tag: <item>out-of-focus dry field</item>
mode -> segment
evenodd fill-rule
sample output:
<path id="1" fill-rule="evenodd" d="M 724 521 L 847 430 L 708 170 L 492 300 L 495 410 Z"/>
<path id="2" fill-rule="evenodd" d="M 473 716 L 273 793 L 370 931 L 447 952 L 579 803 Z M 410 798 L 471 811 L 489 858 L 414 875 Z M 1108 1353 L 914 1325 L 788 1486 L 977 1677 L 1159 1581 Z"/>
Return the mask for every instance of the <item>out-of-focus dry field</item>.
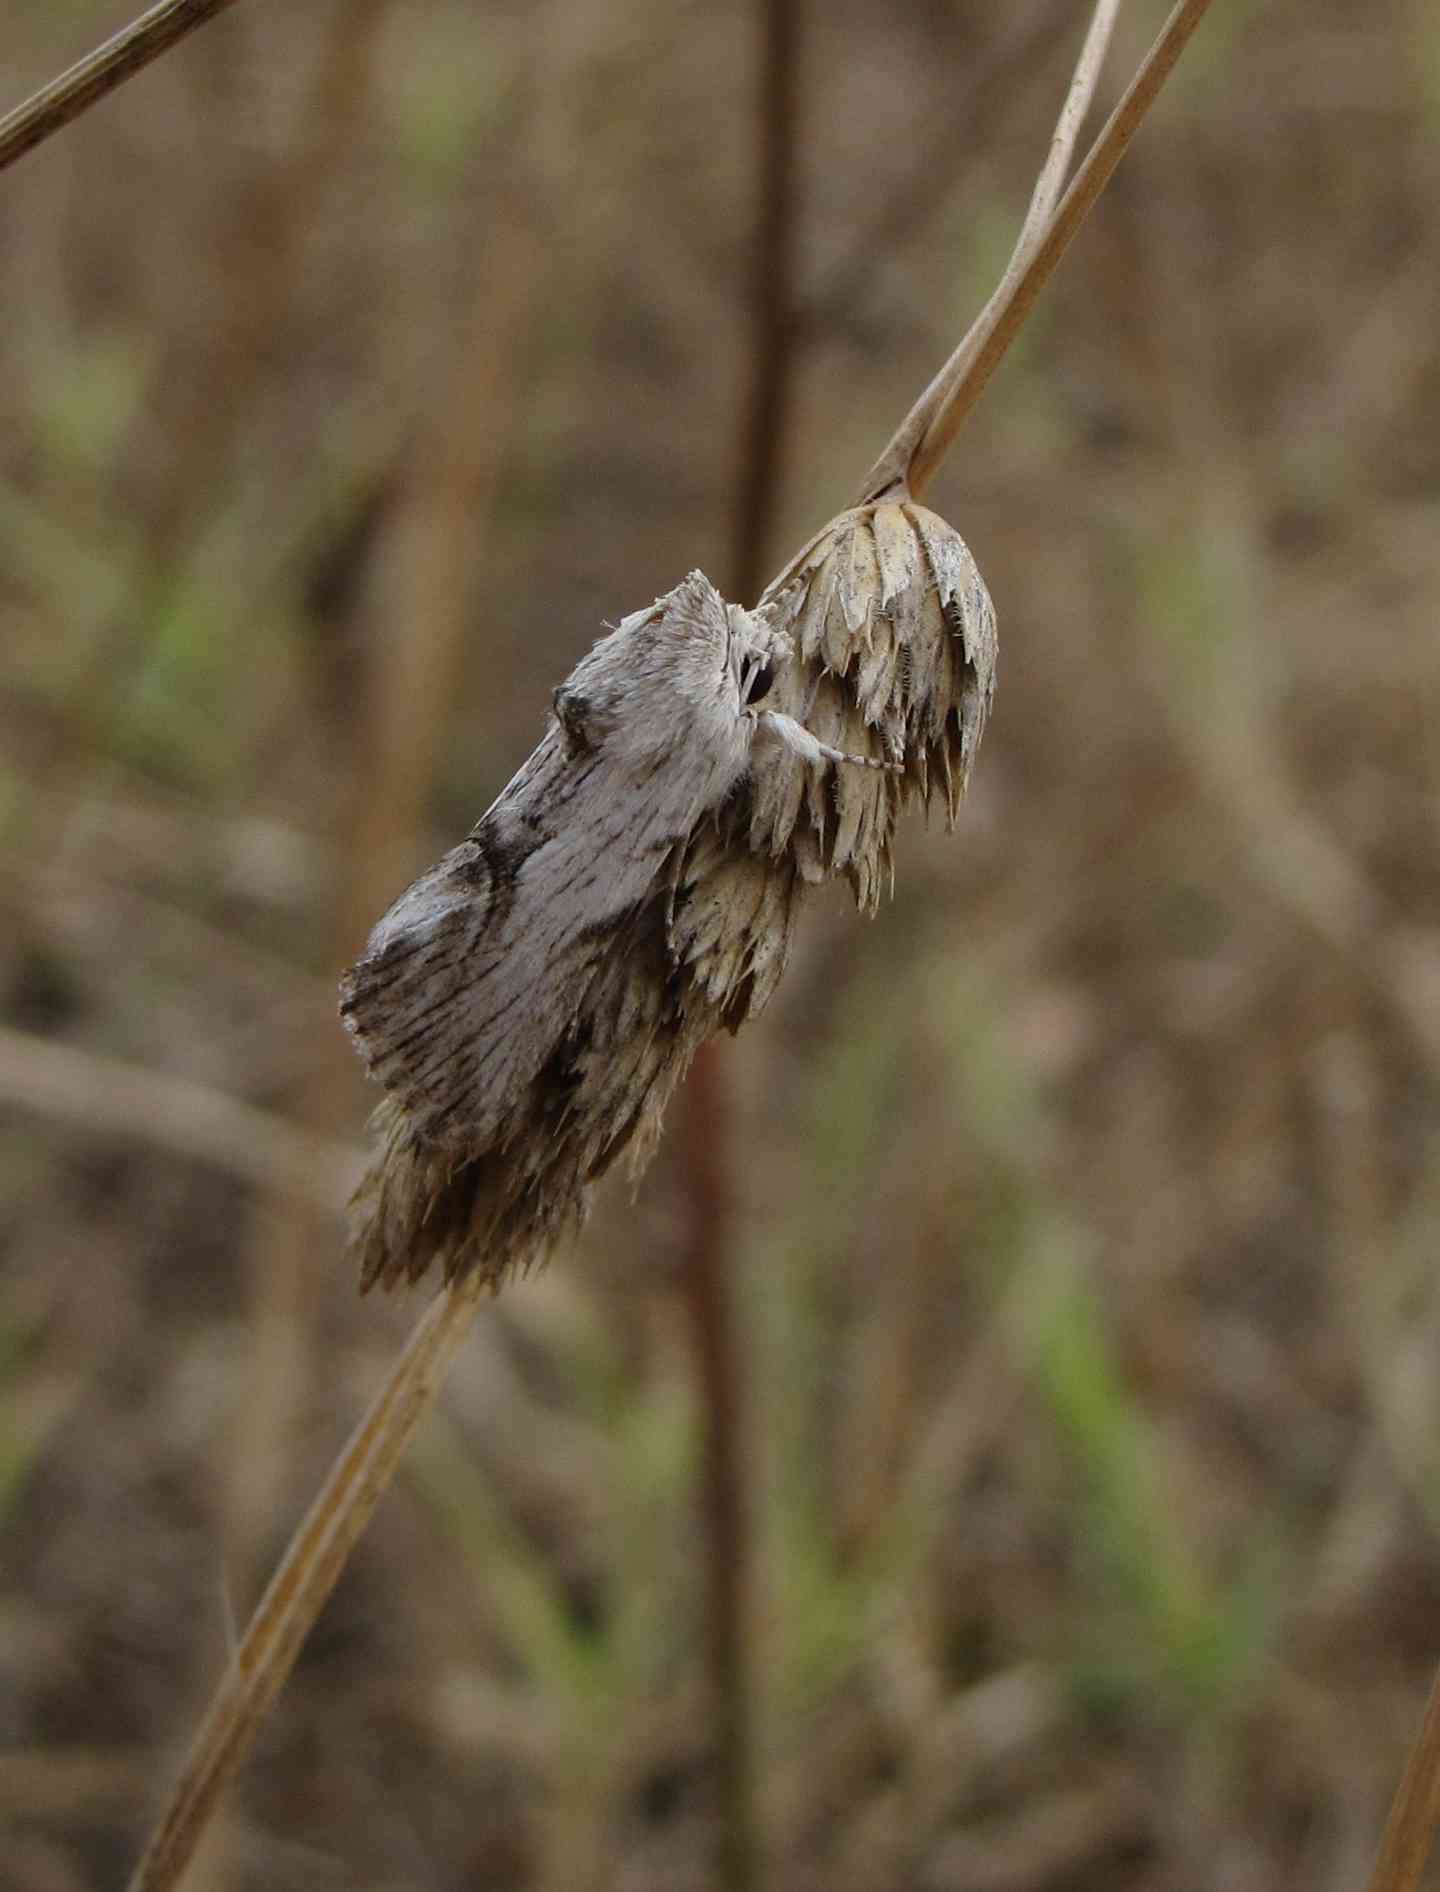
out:
<path id="1" fill-rule="evenodd" d="M 732 1049 L 738 1298 L 747 1340 L 761 1798 L 775 1885 L 789 1892 L 1350 1892 L 1362 1884 L 1440 1644 L 1440 29 L 1428 0 L 1218 5 L 930 497 L 973 545 L 1001 615 L 1001 691 L 958 833 L 907 832 L 894 902 L 863 924 L 839 895 L 815 907 L 780 1000 Z M 755 138 L 753 26 L 742 9 L 246 1 L 0 180 L 0 1222 L 0 1886 L 52 1892 L 119 1884 L 262 1578 L 417 1309 L 356 1298 L 335 1209 L 369 1101 L 334 1017 L 334 975 L 408 875 L 467 828 L 535 742 L 553 686 L 601 629 L 699 565 L 724 584 L 736 504 Z M 705 1693 L 694 1376 L 675 1284 L 681 1181 L 664 1152 L 634 1203 L 612 1182 L 583 1244 L 485 1311 L 444 1399 L 280 1700 L 194 1883 L 211 1887 L 696 1888 L 712 1884 L 716 1757 Z M 977 92 L 974 72 L 1022 27 L 1008 6 L 847 4 L 814 11 L 804 51 L 799 356 L 770 568 L 837 509 L 992 283 L 1024 206 L 1086 9 L 1055 3 L 1053 44 Z M 14 0 L 0 30 L 7 104 L 122 22 L 124 7 Z M 1161 18 L 1127 8 L 1106 97 Z"/>

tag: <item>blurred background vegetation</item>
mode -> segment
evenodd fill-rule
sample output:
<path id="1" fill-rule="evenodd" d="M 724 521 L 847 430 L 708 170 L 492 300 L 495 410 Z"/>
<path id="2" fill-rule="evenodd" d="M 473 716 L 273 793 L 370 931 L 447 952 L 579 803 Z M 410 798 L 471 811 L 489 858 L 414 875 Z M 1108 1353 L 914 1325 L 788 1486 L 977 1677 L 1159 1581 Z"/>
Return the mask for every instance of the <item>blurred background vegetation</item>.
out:
<path id="1" fill-rule="evenodd" d="M 1220 1 L 930 497 L 976 551 L 1001 616 L 1001 691 L 958 835 L 907 831 L 894 903 L 863 924 L 839 894 L 813 908 L 780 999 L 729 1053 L 735 1287 L 749 1395 L 739 1446 L 755 1543 L 751 1624 L 760 1810 L 773 1883 L 792 1892 L 1144 1892 L 1360 1886 L 1440 1645 L 1440 638 L 1440 25 L 1428 0 Z M 723 586 L 736 538 L 755 208 L 757 31 L 748 8 L 246 0 L 0 181 L 0 1227 L 0 1886 L 54 1892 L 119 1883 L 260 1582 L 416 1311 L 354 1296 L 337 1210 L 370 1101 L 335 1020 L 334 977 L 398 887 L 471 824 L 536 741 L 553 686 L 601 630 L 699 565 Z M 273 1714 L 194 1883 L 247 1887 L 679 1888 L 712 1886 L 718 1807 L 696 1492 L 700 1413 L 676 1271 L 686 1179 L 667 1147 L 634 1202 L 612 1182 L 582 1244 L 485 1310 L 449 1387 Z M 799 61 L 793 362 L 767 570 L 836 511 L 993 283 L 1025 204 L 1087 8 L 841 3 L 808 10 Z M 2 33 L 8 104 L 124 21 L 92 0 L 10 0 Z M 1107 98 L 1160 21 L 1149 3 L 1121 19 Z"/>

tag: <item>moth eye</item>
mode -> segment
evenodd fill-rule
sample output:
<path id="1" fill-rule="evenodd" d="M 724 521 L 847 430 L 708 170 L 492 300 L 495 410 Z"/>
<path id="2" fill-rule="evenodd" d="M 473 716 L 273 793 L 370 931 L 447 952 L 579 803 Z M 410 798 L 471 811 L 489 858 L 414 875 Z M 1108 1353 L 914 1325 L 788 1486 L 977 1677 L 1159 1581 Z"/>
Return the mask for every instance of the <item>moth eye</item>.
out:
<path id="1" fill-rule="evenodd" d="M 769 664 L 760 664 L 752 670 L 745 682 L 742 691 L 742 699 L 745 707 L 751 707 L 768 695 L 774 684 L 774 667 Z"/>

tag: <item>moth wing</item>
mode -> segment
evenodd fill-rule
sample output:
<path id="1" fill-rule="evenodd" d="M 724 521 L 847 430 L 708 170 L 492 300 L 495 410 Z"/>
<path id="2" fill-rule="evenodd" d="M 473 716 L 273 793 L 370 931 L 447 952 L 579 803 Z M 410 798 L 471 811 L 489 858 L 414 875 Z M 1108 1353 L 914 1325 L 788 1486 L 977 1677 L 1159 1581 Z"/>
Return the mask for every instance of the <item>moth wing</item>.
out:
<path id="1" fill-rule="evenodd" d="M 483 985 L 486 969 L 503 935 L 507 894 L 503 874 L 477 834 L 449 853 L 398 899 L 373 930 L 363 956 L 342 976 L 340 1016 L 361 1052 L 369 1073 L 390 1091 L 419 1129 L 431 1129 L 443 1115 L 459 1073 L 474 1050 L 477 981 Z"/>
<path id="2" fill-rule="evenodd" d="M 408 890 L 377 925 L 360 960 L 342 981 L 342 1015 L 374 1076 L 393 1094 L 417 1135 L 469 1156 L 519 1134 L 542 1072 L 563 1092 L 591 1038 L 605 1038 L 611 1022 L 600 1016 L 614 983 L 597 977 L 609 953 L 626 951 L 622 933 L 704 811 L 718 807 L 745 767 L 753 724 L 742 718 L 727 660 L 733 629 L 726 605 L 698 572 L 665 599 L 627 619 L 584 658 L 557 694 L 557 723 L 469 837 Z"/>
<path id="3" fill-rule="evenodd" d="M 506 1119 L 518 1111 L 528 1087 L 560 1048 L 585 1030 L 584 994 L 627 919 L 652 892 L 667 856 L 686 834 L 694 809 L 661 792 L 640 807 L 604 754 L 574 758 L 554 731 L 470 837 L 409 888 L 374 928 L 364 954 L 341 980 L 341 1014 L 372 1075 L 395 1096 L 418 1134 L 470 1154 L 505 1137 Z"/>

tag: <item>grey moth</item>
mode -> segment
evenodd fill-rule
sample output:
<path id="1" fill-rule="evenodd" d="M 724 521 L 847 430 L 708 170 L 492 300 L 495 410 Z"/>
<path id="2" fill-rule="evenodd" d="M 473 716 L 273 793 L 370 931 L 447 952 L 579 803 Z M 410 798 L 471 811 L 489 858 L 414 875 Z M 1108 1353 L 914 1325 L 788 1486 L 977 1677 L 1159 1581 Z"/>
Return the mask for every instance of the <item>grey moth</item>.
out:
<path id="1" fill-rule="evenodd" d="M 377 1115 L 385 1147 L 355 1200 L 362 1286 L 417 1278 L 438 1261 L 448 1278 L 477 1266 L 498 1277 L 513 1260 L 529 1258 L 583 1214 L 587 1187 L 629 1145 L 648 1155 L 664 1104 L 699 1044 L 722 1027 L 736 1028 L 774 987 L 788 943 L 793 875 L 785 868 L 758 876 L 734 872 L 727 830 L 742 786 L 787 759 L 808 773 L 849 765 L 899 769 L 902 758 L 845 755 L 766 702 L 793 649 L 765 616 L 728 604 L 699 572 L 599 641 L 554 694 L 554 716 L 540 744 L 467 838 L 410 886 L 375 926 L 363 955 L 342 979 L 341 1017 L 387 1097 Z"/>
<path id="2" fill-rule="evenodd" d="M 417 1279 L 436 1264 L 448 1280 L 477 1269 L 498 1283 L 510 1266 L 530 1263 L 584 1216 L 590 1186 L 624 1151 L 637 1173 L 654 1149 L 664 1108 L 699 1046 L 722 1029 L 735 1030 L 768 1001 L 784 969 L 795 914 L 808 885 L 840 877 L 868 912 L 893 874 L 894 827 L 905 804 L 939 796 L 952 825 L 992 701 L 996 655 L 994 611 L 969 549 L 945 521 L 899 492 L 839 515 L 780 573 L 754 612 L 726 603 L 699 572 L 601 639 L 554 694 L 554 715 L 540 744 L 467 838 L 404 892 L 374 928 L 364 953 L 342 982 L 342 1019 L 386 1096 L 375 1115 L 382 1146 L 352 1205 L 363 1287 Z"/>

